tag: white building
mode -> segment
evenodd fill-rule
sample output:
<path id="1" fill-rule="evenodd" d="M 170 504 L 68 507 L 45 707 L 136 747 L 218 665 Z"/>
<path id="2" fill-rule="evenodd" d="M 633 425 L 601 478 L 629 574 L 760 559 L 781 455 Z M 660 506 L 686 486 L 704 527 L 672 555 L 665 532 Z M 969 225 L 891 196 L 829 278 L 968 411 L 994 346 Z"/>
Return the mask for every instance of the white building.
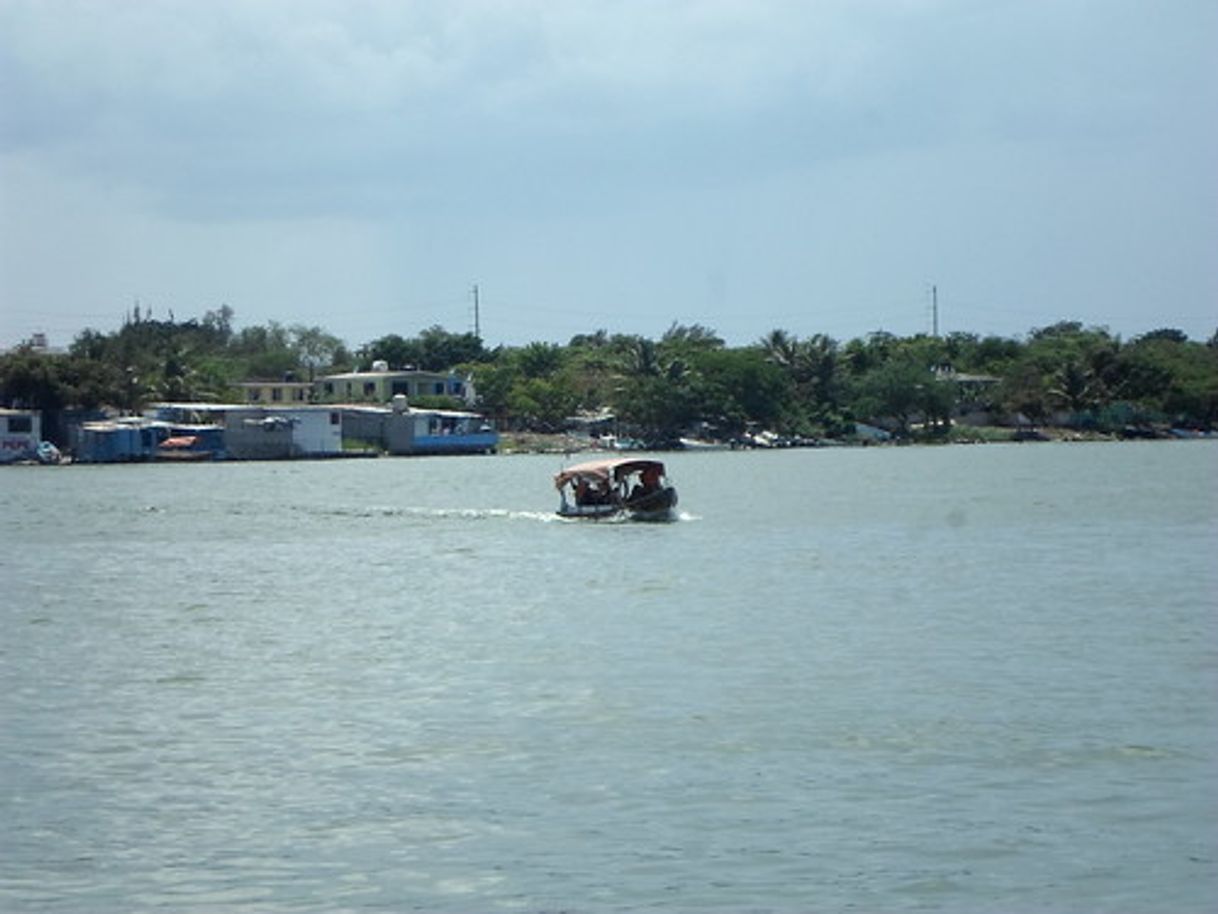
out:
<path id="1" fill-rule="evenodd" d="M 0 463 L 7 463 L 35 459 L 41 439 L 41 412 L 34 410 L 22 410 L 0 409 Z"/>
<path id="2" fill-rule="evenodd" d="M 279 459 L 293 457 L 320 457 L 337 455 L 343 453 L 342 420 L 339 410 L 330 407 L 304 404 L 293 406 L 254 406 L 242 404 L 157 404 L 150 412 L 157 418 L 168 421 L 203 421 L 224 426 L 226 448 L 230 459 Z"/>

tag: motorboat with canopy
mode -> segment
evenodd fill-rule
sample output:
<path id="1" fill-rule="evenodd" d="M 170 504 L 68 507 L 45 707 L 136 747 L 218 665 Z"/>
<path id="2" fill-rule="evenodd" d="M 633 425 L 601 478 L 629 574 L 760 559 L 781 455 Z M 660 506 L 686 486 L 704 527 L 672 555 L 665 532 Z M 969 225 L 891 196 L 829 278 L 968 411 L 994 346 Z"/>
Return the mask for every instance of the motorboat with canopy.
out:
<path id="1" fill-rule="evenodd" d="M 659 460 L 640 458 L 617 458 L 586 462 L 563 469 L 554 478 L 561 499 L 558 514 L 563 517 L 593 519 L 624 519 L 650 521 L 672 521 L 678 500 L 676 490 L 667 479 L 664 464 Z"/>

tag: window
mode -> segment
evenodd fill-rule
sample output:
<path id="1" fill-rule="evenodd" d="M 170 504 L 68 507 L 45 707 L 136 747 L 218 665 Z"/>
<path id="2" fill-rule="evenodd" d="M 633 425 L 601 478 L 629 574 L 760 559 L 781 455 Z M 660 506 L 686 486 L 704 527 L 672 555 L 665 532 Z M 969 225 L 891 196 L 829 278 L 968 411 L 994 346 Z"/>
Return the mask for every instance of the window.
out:
<path id="1" fill-rule="evenodd" d="M 11 433 L 28 433 L 32 432 L 32 418 L 28 416 L 10 416 L 8 419 L 8 431 Z"/>
<path id="2" fill-rule="evenodd" d="M 331 382 L 325 382 L 323 387 L 325 395 L 334 395 L 334 384 Z"/>
<path id="3" fill-rule="evenodd" d="M 437 382 L 433 384 L 434 395 L 444 395 L 444 386 L 443 382 Z"/>
<path id="4" fill-rule="evenodd" d="M 262 392 L 261 388 L 249 388 L 249 402 L 257 402 L 261 400 Z"/>
<path id="5" fill-rule="evenodd" d="M 283 398 L 283 393 L 282 388 L 276 387 L 271 389 L 271 397 L 272 401 L 277 402 L 281 402 Z"/>
<path id="6" fill-rule="evenodd" d="M 364 395 L 370 397 L 375 395 L 376 391 L 376 383 L 369 381 L 364 383 L 363 388 Z"/>
<path id="7" fill-rule="evenodd" d="M 331 411 L 329 415 L 329 420 L 331 425 L 339 425 L 341 420 L 340 417 L 340 413 L 335 411 Z"/>

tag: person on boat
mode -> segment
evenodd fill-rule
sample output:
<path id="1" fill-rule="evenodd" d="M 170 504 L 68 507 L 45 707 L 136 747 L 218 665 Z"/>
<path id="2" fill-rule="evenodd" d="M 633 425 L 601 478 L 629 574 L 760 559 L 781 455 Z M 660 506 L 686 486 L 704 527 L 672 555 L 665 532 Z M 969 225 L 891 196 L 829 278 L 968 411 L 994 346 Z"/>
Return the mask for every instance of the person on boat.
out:
<path id="1" fill-rule="evenodd" d="M 592 503 L 593 495 L 588 481 L 584 479 L 577 479 L 575 487 L 575 501 L 576 505 L 584 506 Z"/>
<path id="2" fill-rule="evenodd" d="M 576 504 L 583 506 L 601 505 L 607 503 L 606 494 L 596 481 L 580 479 L 576 485 Z"/>
<path id="3" fill-rule="evenodd" d="M 647 496 L 660 488 L 660 480 L 659 471 L 653 467 L 648 467 L 642 471 L 639 482 L 632 489 L 629 496 L 631 502 Z"/>

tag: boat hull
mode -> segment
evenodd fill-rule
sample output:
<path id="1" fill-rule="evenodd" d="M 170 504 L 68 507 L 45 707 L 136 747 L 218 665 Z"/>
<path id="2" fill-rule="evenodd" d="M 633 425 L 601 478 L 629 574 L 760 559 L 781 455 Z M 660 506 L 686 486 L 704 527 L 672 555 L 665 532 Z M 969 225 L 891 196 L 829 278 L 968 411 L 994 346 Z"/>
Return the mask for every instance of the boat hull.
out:
<path id="1" fill-rule="evenodd" d="M 644 522 L 665 522 L 674 520 L 678 497 L 675 488 L 669 486 L 636 498 L 608 504 L 588 505 L 576 505 L 564 503 L 556 513 L 562 518 L 599 521 L 609 520 L 618 521 L 624 520 Z"/>

